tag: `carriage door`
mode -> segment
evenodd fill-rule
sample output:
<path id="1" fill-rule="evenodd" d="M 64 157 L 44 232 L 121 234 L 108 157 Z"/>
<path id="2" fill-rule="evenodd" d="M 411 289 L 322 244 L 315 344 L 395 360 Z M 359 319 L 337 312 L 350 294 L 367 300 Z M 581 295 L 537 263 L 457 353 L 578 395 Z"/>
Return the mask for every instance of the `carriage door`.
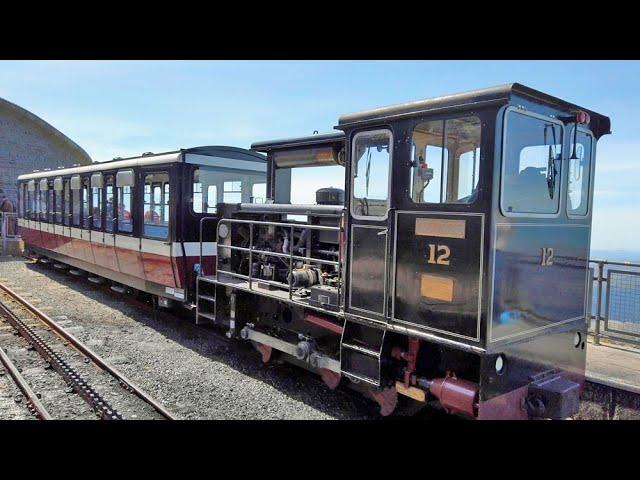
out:
<path id="1" fill-rule="evenodd" d="M 386 322 L 388 315 L 387 303 L 389 250 L 391 241 L 390 233 L 390 178 L 392 150 L 392 133 L 388 130 L 375 130 L 358 133 L 352 138 L 350 208 L 351 214 L 348 233 L 350 240 L 349 263 L 349 278 L 346 305 L 346 310 L 355 315 Z"/>

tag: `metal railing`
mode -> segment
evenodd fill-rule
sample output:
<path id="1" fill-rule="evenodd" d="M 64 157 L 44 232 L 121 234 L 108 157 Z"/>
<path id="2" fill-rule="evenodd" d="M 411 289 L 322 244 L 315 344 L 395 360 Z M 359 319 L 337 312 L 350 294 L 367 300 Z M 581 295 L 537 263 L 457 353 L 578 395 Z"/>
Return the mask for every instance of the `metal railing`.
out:
<path id="1" fill-rule="evenodd" d="M 631 343 L 640 343 L 640 263 L 599 260 L 590 260 L 590 275 L 592 279 L 589 285 L 589 328 L 594 337 L 594 344 L 598 345 L 601 338 L 608 338 Z"/>
<path id="2" fill-rule="evenodd" d="M 18 213 L 0 212 L 0 235 L 1 243 L 0 247 L 1 249 L 0 254 L 5 255 L 7 251 L 7 242 L 16 240 L 20 237 L 18 225 Z"/>
<path id="3" fill-rule="evenodd" d="M 255 291 L 253 284 L 257 281 L 263 284 L 270 285 L 288 291 L 288 300 L 293 303 L 299 303 L 307 305 L 294 297 L 293 275 L 294 261 L 301 261 L 308 264 L 319 264 L 336 266 L 338 278 L 342 278 L 342 263 L 340 258 L 336 261 L 315 257 L 298 255 L 294 254 L 294 230 L 332 231 L 339 233 L 341 228 L 337 226 L 314 225 L 266 221 L 260 221 L 233 219 L 220 219 L 218 226 L 218 230 L 221 224 L 244 224 L 249 226 L 249 243 L 248 247 L 233 245 L 224 245 L 218 237 L 216 243 L 217 253 L 216 281 L 220 283 L 220 274 L 246 281 L 248 285 L 248 290 Z M 255 278 L 252 271 L 253 255 L 263 255 L 267 257 L 274 257 L 288 260 L 288 284 L 281 282 L 260 278 Z M 254 243 L 254 228 L 261 227 L 274 227 L 288 230 L 290 242 L 289 253 L 283 253 L 255 248 Z M 220 268 L 220 261 L 223 257 L 219 252 L 223 249 L 240 252 L 248 255 L 248 275 Z M 338 288 L 338 305 L 341 305 L 342 290 Z M 273 296 L 263 292 L 259 292 L 266 296 Z M 232 236 L 231 227 L 228 235 Z"/>

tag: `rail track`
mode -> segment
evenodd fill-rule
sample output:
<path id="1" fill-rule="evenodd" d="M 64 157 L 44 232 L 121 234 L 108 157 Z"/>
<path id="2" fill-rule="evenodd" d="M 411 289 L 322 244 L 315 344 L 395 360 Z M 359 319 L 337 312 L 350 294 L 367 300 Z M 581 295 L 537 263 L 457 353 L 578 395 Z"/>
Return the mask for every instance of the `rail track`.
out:
<path id="1" fill-rule="evenodd" d="M 28 342 L 28 349 L 36 350 L 49 367 L 56 371 L 64 380 L 71 390 L 79 395 L 93 411 L 96 415 L 105 420 L 119 420 L 124 417 L 104 398 L 97 391 L 60 353 L 56 351 L 46 339 L 42 331 L 38 332 L 37 325 L 44 325 L 46 331 L 50 331 L 67 346 L 84 356 L 86 363 L 91 363 L 114 378 L 122 388 L 134 395 L 148 405 L 163 418 L 171 420 L 176 419 L 174 415 L 127 378 L 45 313 L 4 284 L 0 283 L 0 318 L 6 322 L 22 337 Z M 0 360 L 15 383 L 26 399 L 30 412 L 40 419 L 52 419 L 51 415 L 44 406 L 5 351 L 0 348 Z M 21 318 L 16 312 L 28 312 L 29 319 Z"/>

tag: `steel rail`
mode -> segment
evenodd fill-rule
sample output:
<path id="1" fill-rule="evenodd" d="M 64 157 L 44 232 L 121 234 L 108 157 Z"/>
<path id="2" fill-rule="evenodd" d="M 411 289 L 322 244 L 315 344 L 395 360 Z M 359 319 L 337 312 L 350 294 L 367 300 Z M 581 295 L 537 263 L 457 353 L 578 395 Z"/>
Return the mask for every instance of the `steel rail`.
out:
<path id="1" fill-rule="evenodd" d="M 56 352 L 28 325 L 13 312 L 4 302 L 0 301 L 0 313 L 41 356 L 49 366 L 55 370 L 64 380 L 92 409 L 92 410 L 104 420 L 121 420 L 122 416 L 105 400 L 99 394 L 87 381 Z"/>
<path id="2" fill-rule="evenodd" d="M 152 407 L 161 415 L 165 418 L 171 420 L 178 419 L 174 415 L 151 397 L 147 393 L 117 370 L 104 361 L 101 357 L 90 349 L 74 336 L 63 328 L 45 313 L 40 310 L 4 284 L 0 283 L 0 289 L 35 315 L 55 332 L 71 344 L 75 348 L 87 357 L 100 368 L 106 371 L 118 381 L 122 387 L 134 394 Z"/>
<path id="3" fill-rule="evenodd" d="M 2 348 L 0 348 L 0 360 L 9 374 L 12 378 L 19 389 L 26 398 L 29 409 L 38 419 L 45 420 L 51 420 L 52 417 L 38 398 L 37 394 L 35 394 L 17 368 Z"/>

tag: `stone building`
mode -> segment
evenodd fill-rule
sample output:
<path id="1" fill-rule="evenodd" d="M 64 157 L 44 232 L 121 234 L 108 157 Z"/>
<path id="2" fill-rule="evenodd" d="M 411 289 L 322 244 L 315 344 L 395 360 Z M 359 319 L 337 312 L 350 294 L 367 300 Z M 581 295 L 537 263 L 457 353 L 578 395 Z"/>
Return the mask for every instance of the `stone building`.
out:
<path id="1" fill-rule="evenodd" d="M 74 164 L 91 164 L 91 158 L 82 148 L 45 121 L 28 111 L 0 97 L 0 187 L 11 200 L 17 205 L 17 196 L 16 183 L 18 175 L 31 172 L 34 170 L 55 169 L 59 166 L 70 166 Z"/>

